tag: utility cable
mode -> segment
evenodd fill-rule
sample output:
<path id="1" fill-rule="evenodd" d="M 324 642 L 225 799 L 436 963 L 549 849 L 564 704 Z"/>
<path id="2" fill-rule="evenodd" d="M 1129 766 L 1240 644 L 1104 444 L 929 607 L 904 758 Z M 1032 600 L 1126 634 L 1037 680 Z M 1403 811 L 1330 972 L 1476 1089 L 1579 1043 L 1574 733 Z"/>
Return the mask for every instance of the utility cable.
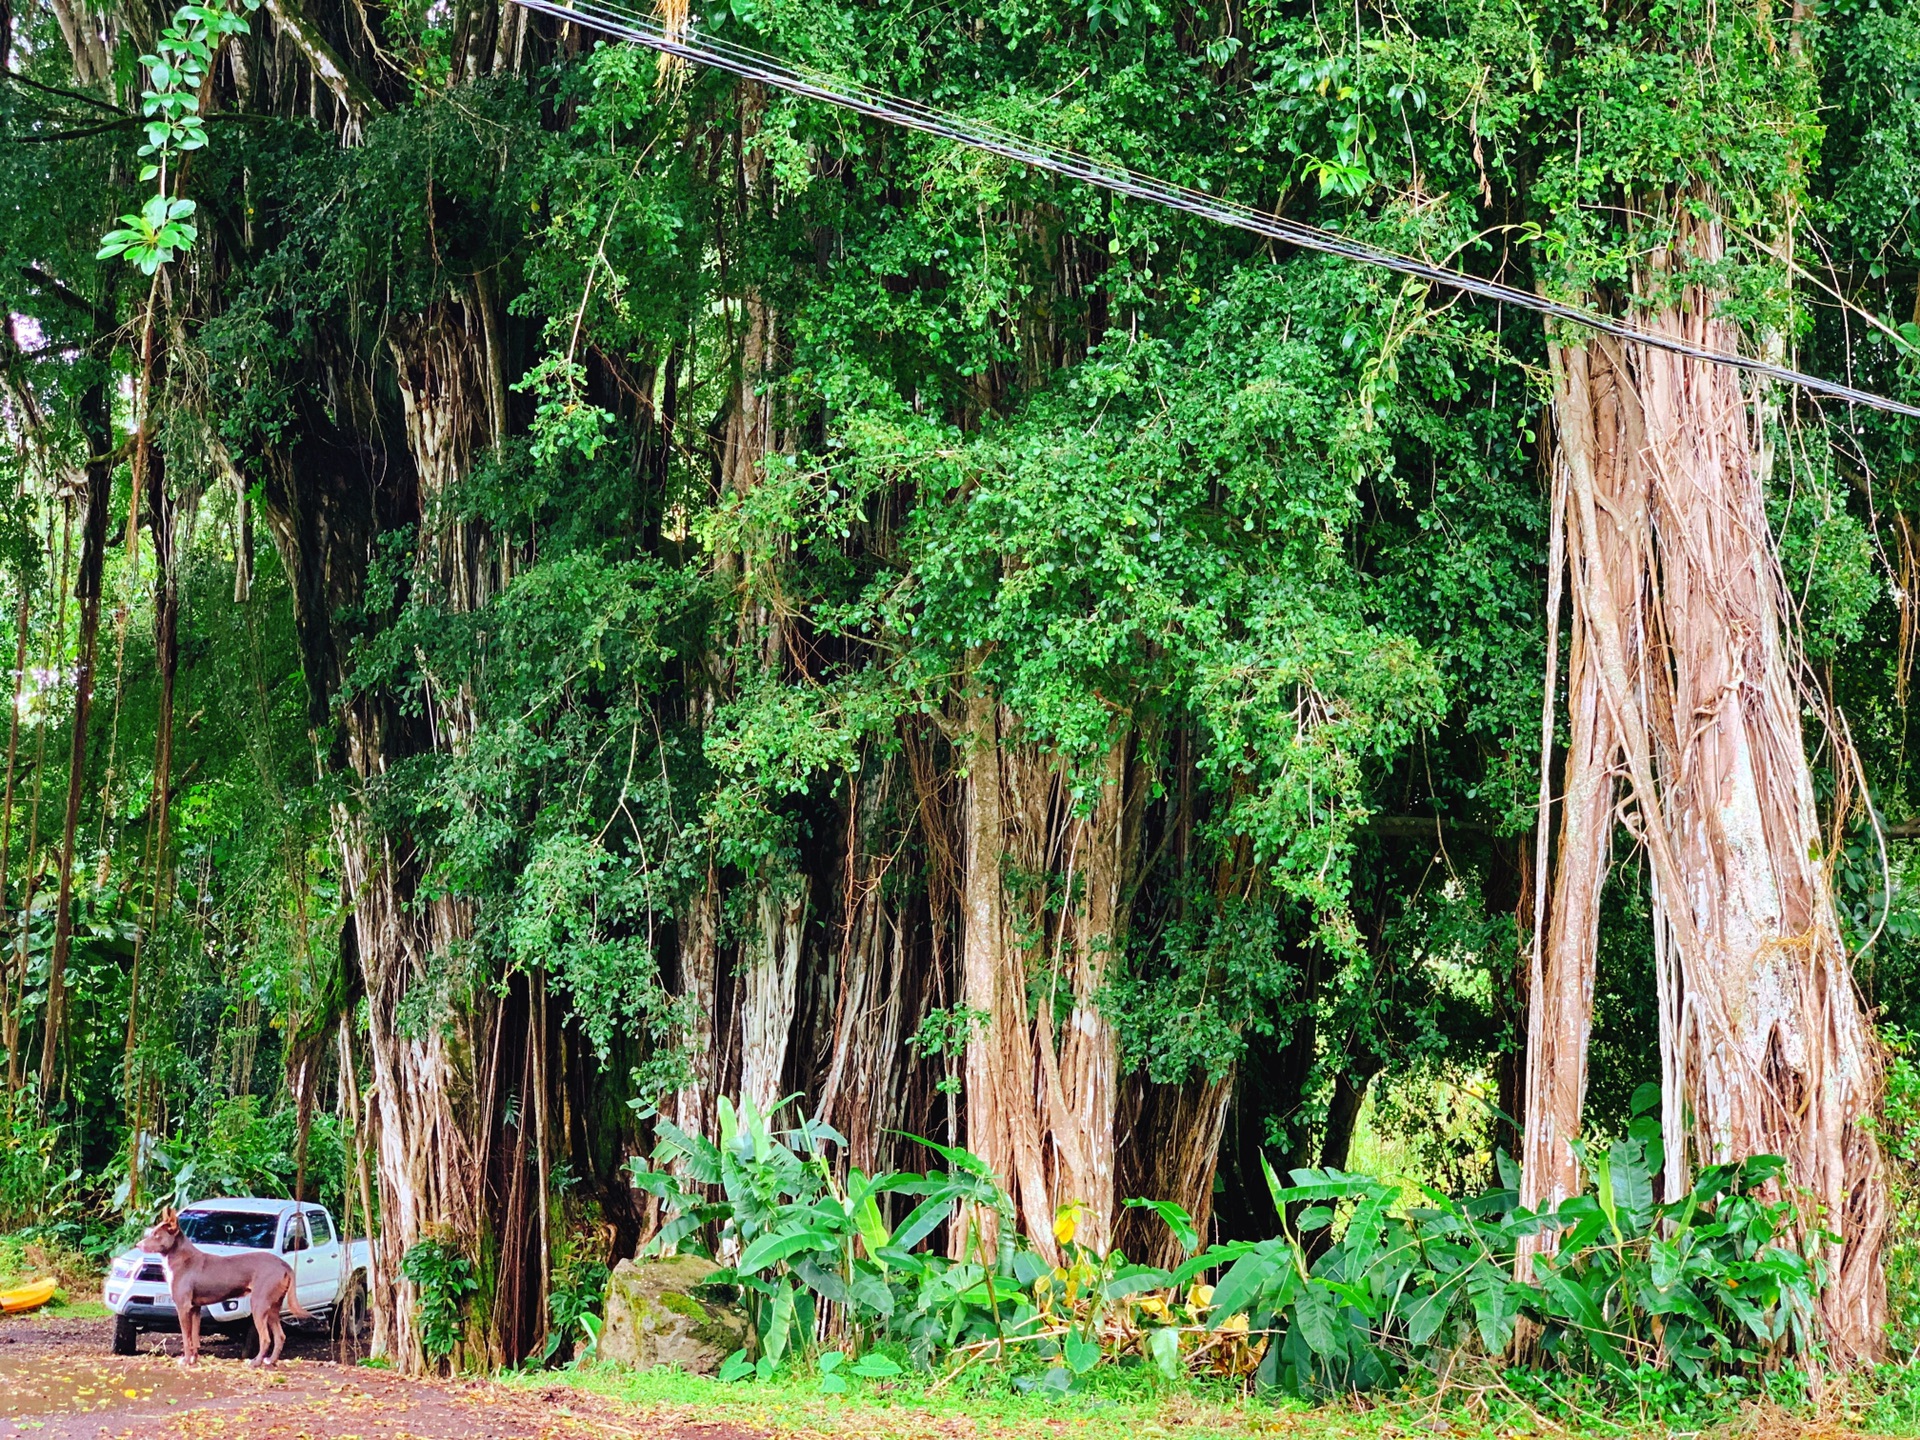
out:
<path id="1" fill-rule="evenodd" d="M 1920 407 L 1767 361 L 1701 346 L 1512 286 L 1385 249 L 1312 225 L 1275 216 L 1195 188 L 1163 181 L 1119 165 L 1018 136 L 1009 131 L 823 73 L 796 69 L 758 51 L 706 36 L 671 36 L 658 20 L 607 0 L 515 0 L 523 6 L 685 60 L 894 125 L 943 138 L 1032 167 L 1308 250 L 1338 256 L 1698 361 L 1722 365 L 1845 402 L 1918 419 Z"/>

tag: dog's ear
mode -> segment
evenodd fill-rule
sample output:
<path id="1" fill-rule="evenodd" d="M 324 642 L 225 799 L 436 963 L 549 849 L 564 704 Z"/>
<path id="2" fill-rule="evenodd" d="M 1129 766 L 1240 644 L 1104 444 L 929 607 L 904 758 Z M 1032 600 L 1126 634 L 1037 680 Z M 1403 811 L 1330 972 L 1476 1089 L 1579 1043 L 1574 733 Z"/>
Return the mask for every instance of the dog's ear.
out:
<path id="1" fill-rule="evenodd" d="M 160 1223 L 164 1228 L 177 1228 L 178 1222 L 176 1210 L 170 1205 L 163 1206 Z"/>

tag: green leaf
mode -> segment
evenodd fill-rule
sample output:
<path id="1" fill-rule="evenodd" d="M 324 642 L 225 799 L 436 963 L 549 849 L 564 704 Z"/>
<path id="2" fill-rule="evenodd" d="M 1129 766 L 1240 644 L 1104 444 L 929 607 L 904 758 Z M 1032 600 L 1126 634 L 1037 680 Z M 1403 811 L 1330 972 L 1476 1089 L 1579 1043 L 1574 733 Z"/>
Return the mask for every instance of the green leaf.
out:
<path id="1" fill-rule="evenodd" d="M 1069 1332 L 1065 1339 L 1062 1352 L 1066 1365 L 1076 1375 L 1085 1374 L 1097 1365 L 1101 1357 L 1101 1351 L 1097 1342 L 1084 1336 L 1078 1330 Z"/>
<path id="2" fill-rule="evenodd" d="M 761 1338 L 762 1361 L 776 1368 L 786 1353 L 791 1338 L 796 1308 L 795 1289 L 790 1282 L 779 1286 L 766 1310 Z"/>
<path id="3" fill-rule="evenodd" d="M 1175 1202 L 1137 1198 L 1125 1200 L 1126 1207 L 1150 1209 L 1170 1228 L 1184 1255 L 1192 1255 L 1199 1245 L 1199 1235 L 1187 1210 Z"/>
<path id="4" fill-rule="evenodd" d="M 1519 1309 L 1520 1293 L 1504 1267 L 1482 1259 L 1469 1272 L 1466 1287 L 1474 1306 L 1478 1330 L 1486 1353 L 1499 1356 L 1505 1351 L 1512 1336 Z"/>
<path id="5" fill-rule="evenodd" d="M 1536 1282 L 1555 1302 L 1561 1320 L 1580 1332 L 1599 1359 L 1609 1367 L 1622 1370 L 1626 1368 L 1618 1347 L 1597 1304 L 1587 1291 L 1576 1279 L 1536 1261 Z"/>
<path id="6" fill-rule="evenodd" d="M 1181 1356 L 1179 1332 L 1172 1328 L 1161 1328 L 1148 1331 L 1147 1342 L 1150 1358 L 1163 1376 L 1170 1380 L 1179 1380 L 1184 1370 Z"/>
<path id="7" fill-rule="evenodd" d="M 869 1186 L 856 1202 L 852 1204 L 852 1217 L 868 1257 L 878 1260 L 880 1251 L 893 1242 L 877 1204 L 873 1188 Z"/>
<path id="8" fill-rule="evenodd" d="M 1305 1288 L 1294 1307 L 1295 1322 L 1303 1338 L 1314 1353 L 1323 1359 L 1343 1358 L 1347 1352 L 1347 1332 L 1351 1327 L 1342 1320 L 1340 1307 L 1333 1293 L 1324 1287 L 1310 1282 Z"/>
<path id="9" fill-rule="evenodd" d="M 831 1237 L 812 1228 L 763 1234 L 746 1247 L 735 1267 L 742 1275 L 752 1275 L 800 1253 L 831 1248 Z"/>
<path id="10" fill-rule="evenodd" d="M 965 1149 L 946 1146 L 904 1130 L 898 1134 L 928 1148 L 948 1161 L 953 1168 L 989 1179 L 993 1178 L 991 1169 L 981 1159 Z"/>
<path id="11" fill-rule="evenodd" d="M 1625 1217 L 1627 1230 L 1639 1232 L 1650 1220 L 1654 1204 L 1653 1178 L 1645 1162 L 1643 1145 L 1632 1141 L 1619 1141 L 1610 1148 L 1606 1170 L 1611 1183 L 1611 1192 L 1618 1212 Z"/>
<path id="12" fill-rule="evenodd" d="M 952 1196 L 935 1196 L 921 1202 L 907 1217 L 890 1238 L 890 1248 L 909 1251 L 948 1218 L 954 1203 Z"/>
<path id="13" fill-rule="evenodd" d="M 883 1280 L 862 1270 L 856 1270 L 850 1285 L 850 1291 L 852 1302 L 862 1310 L 883 1320 L 893 1315 L 895 1304 L 893 1292 Z"/>
<path id="14" fill-rule="evenodd" d="M 896 1362 L 884 1355 L 877 1352 L 868 1352 L 853 1363 L 850 1369 L 852 1373 L 866 1379 L 884 1379 L 894 1377 L 903 1373 L 901 1368 Z"/>
<path id="15" fill-rule="evenodd" d="M 1165 1288 L 1173 1283 L 1170 1273 L 1153 1267 L 1127 1266 L 1117 1271 L 1102 1284 L 1101 1293 L 1108 1301 L 1116 1301 L 1138 1294 Z"/>
<path id="16" fill-rule="evenodd" d="M 1283 1241 L 1276 1239 L 1261 1242 L 1233 1263 L 1214 1290 L 1211 1317 L 1212 1327 L 1216 1328 L 1234 1315 L 1251 1311 L 1256 1301 L 1277 1282 L 1284 1283 L 1295 1274 L 1293 1250 Z M 1268 1303 L 1277 1309 L 1286 1302 L 1269 1297 Z"/>

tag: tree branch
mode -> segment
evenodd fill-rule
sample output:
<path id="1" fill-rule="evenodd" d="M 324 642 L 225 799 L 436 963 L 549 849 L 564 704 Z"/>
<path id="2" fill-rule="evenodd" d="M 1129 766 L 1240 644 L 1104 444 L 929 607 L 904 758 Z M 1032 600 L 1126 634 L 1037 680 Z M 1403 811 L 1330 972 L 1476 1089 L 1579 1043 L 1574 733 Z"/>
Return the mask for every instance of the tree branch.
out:
<path id="1" fill-rule="evenodd" d="M 384 109 L 372 89 L 346 65 L 321 32 L 301 13 L 296 0 L 265 0 L 264 6 L 282 32 L 304 55 L 315 75 L 350 114 L 357 117 L 370 110 Z"/>
<path id="2" fill-rule="evenodd" d="M 100 109 L 117 116 L 131 118 L 126 111 L 115 105 L 81 92 L 45 84 L 11 71 L 0 69 L 0 78 L 48 94 L 75 101 Z"/>
<path id="3" fill-rule="evenodd" d="M 22 144 L 43 143 L 57 143 L 84 138 L 133 127 L 140 123 L 137 117 L 124 117 L 120 119 L 88 127 L 39 135 L 26 135 L 10 137 L 10 143 Z"/>
<path id="4" fill-rule="evenodd" d="M 86 316 L 100 329 L 112 330 L 117 322 L 111 311 L 95 303 L 37 265 L 25 264 L 20 267 L 21 273 L 29 283 L 41 287 L 70 308 Z"/>

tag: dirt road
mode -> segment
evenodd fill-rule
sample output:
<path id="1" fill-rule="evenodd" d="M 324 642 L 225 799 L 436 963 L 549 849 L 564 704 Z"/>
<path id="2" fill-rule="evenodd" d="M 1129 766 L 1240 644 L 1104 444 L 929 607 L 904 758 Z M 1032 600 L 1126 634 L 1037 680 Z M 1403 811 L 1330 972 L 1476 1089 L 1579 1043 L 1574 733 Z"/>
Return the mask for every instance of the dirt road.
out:
<path id="1" fill-rule="evenodd" d="M 337 1363 L 325 1338 L 290 1335 L 287 1355 L 275 1370 L 257 1370 L 241 1361 L 237 1341 L 205 1344 L 200 1365 L 189 1371 L 178 1366 L 178 1336 L 142 1336 L 141 1355 L 124 1358 L 111 1356 L 107 1321 L 27 1317 L 0 1321 L 0 1440 L 31 1436 L 39 1440 L 397 1440 L 759 1440 L 729 1426 L 668 1426 L 557 1386 L 542 1391 L 510 1390 L 483 1382 L 410 1380 L 367 1367 Z"/>

